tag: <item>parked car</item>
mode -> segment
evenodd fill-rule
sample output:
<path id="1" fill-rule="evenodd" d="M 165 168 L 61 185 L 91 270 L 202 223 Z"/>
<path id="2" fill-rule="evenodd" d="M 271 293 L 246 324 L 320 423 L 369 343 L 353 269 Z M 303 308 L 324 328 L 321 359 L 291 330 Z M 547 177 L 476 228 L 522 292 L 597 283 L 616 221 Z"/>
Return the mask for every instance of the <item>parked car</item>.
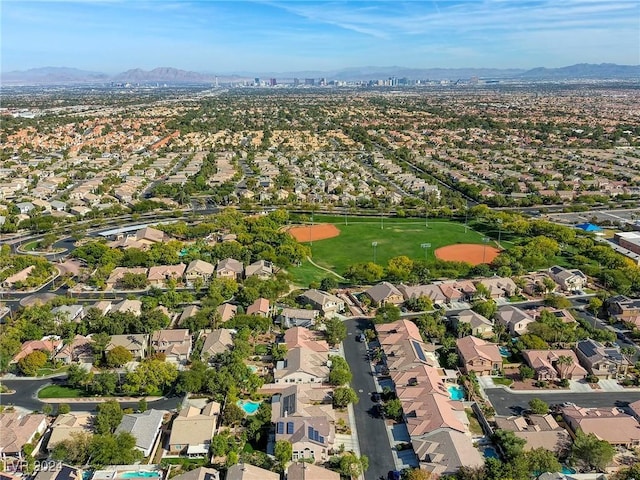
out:
<path id="1" fill-rule="evenodd" d="M 382 402 L 381 401 L 381 394 L 377 392 L 373 392 L 371 395 L 371 400 L 376 403 Z"/>
<path id="2" fill-rule="evenodd" d="M 396 470 L 391 470 L 393 471 L 389 471 L 387 475 L 387 480 L 400 480 L 401 478 L 401 472 Z"/>

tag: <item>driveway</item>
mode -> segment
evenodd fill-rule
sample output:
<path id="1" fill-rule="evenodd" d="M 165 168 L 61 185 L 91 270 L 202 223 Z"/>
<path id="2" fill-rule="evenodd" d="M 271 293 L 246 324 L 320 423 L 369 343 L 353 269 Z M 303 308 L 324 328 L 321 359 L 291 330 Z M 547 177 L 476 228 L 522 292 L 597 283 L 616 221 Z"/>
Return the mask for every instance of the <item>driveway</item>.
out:
<path id="1" fill-rule="evenodd" d="M 370 397 L 372 392 L 376 391 L 374 380 L 366 356 L 366 344 L 356 341 L 356 336 L 367 328 L 373 328 L 369 319 L 352 319 L 344 322 L 347 327 L 348 336 L 344 342 L 344 351 L 345 357 L 350 366 L 353 376 L 351 387 L 358 393 L 359 401 L 354 407 L 354 413 L 361 454 L 367 456 L 369 460 L 369 467 L 365 475 L 365 480 L 378 480 L 382 477 L 386 478 L 388 471 L 395 469 L 395 463 L 392 455 L 384 420 L 373 415 L 375 406 Z"/>
<path id="2" fill-rule="evenodd" d="M 528 409 L 528 402 L 534 398 L 539 398 L 550 404 L 560 404 L 564 402 L 571 402 L 583 407 L 625 407 L 629 404 L 640 399 L 640 392 L 617 392 L 595 391 L 588 393 L 561 392 L 545 393 L 544 391 L 533 393 L 515 393 L 499 388 L 489 388 L 484 391 L 489 398 L 498 415 L 509 415 L 520 414 L 523 410 Z"/>

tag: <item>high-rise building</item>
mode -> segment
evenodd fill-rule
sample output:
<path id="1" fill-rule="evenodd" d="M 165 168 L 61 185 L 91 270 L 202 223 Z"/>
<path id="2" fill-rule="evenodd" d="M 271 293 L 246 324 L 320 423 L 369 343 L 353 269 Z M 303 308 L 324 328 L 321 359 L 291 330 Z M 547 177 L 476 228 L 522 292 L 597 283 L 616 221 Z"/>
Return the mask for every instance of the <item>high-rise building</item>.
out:
<path id="1" fill-rule="evenodd" d="M 258 77 L 257 76 L 254 80 L 254 85 L 256 86 L 260 86 L 261 82 L 260 84 L 260 78 Z"/>
<path id="2" fill-rule="evenodd" d="M 270 78 L 269 83 L 270 87 L 271 85 L 272 87 L 277 85 L 277 83 L 276 78 Z"/>
<path id="3" fill-rule="evenodd" d="M 298 87 L 300 84 L 300 80 L 299 78 L 295 78 L 294 77 L 293 82 L 294 87 Z"/>
<path id="4" fill-rule="evenodd" d="M 315 84 L 315 79 L 311 78 L 305 78 L 305 85 L 312 86 L 316 85 Z"/>

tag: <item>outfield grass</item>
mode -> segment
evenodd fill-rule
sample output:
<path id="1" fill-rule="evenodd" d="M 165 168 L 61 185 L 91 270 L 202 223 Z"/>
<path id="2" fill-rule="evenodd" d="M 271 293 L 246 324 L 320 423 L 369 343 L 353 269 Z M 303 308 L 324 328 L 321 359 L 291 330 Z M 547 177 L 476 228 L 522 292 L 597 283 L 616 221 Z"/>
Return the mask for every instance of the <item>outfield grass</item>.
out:
<path id="1" fill-rule="evenodd" d="M 46 399 L 51 398 L 77 398 L 83 396 L 83 390 L 69 387 L 54 385 L 50 385 L 45 387 L 38 392 L 38 398 L 42 398 Z"/>
<path id="2" fill-rule="evenodd" d="M 385 266 L 389 259 L 401 255 L 405 255 L 413 259 L 425 259 L 425 255 L 434 260 L 434 250 L 443 246 L 459 243 L 472 243 L 481 244 L 483 235 L 468 228 L 466 232 L 464 224 L 440 219 L 429 220 L 426 227 L 424 219 L 394 219 L 375 217 L 349 217 L 346 225 L 344 217 L 316 215 L 313 223 L 332 223 L 341 231 L 340 235 L 333 238 L 304 244 L 310 245 L 314 263 L 343 275 L 348 265 L 361 262 L 373 261 L 374 249 L 371 242 L 377 242 L 375 249 L 376 263 Z M 329 275 L 328 273 L 316 268 L 307 262 L 300 267 L 292 267 L 290 271 L 297 284 L 306 286 L 312 281 L 317 281 Z M 420 246 L 424 243 L 430 243 L 431 247 L 425 250 Z"/>

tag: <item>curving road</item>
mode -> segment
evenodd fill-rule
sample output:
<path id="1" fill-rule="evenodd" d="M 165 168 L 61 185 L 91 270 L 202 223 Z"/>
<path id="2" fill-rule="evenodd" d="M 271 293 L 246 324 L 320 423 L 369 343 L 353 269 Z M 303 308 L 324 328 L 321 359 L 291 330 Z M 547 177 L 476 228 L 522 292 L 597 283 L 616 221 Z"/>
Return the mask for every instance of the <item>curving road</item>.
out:
<path id="1" fill-rule="evenodd" d="M 7 406 L 16 406 L 31 411 L 42 411 L 44 403 L 37 396 L 38 391 L 48 385 L 57 384 L 61 385 L 65 383 L 66 376 L 63 373 L 60 377 L 41 379 L 18 379 L 2 380 L 2 384 L 16 393 L 8 394 L 0 394 L 0 405 Z M 155 401 L 149 402 L 149 408 L 153 408 L 165 410 L 170 410 L 175 409 L 182 399 L 181 397 L 165 397 Z M 72 411 L 95 411 L 99 403 L 83 399 L 77 402 L 70 402 L 69 405 Z M 137 401 L 135 402 L 122 402 L 120 403 L 123 408 L 137 408 Z"/>

